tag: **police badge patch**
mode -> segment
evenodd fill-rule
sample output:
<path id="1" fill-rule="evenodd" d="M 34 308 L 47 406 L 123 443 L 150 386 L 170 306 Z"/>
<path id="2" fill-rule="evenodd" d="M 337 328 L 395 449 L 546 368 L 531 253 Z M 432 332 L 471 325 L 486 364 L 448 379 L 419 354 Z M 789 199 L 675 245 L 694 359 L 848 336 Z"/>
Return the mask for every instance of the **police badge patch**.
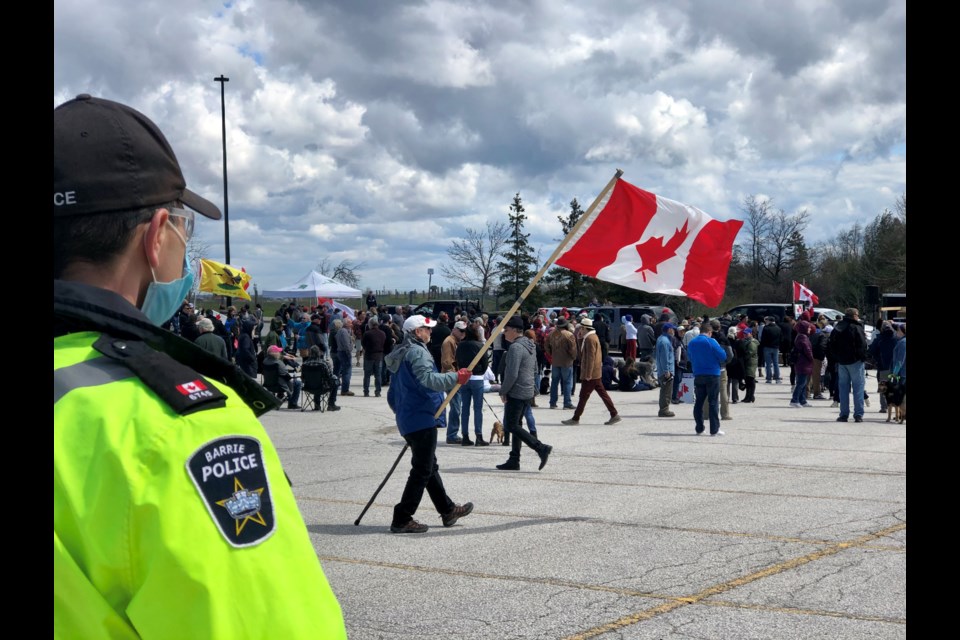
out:
<path id="1" fill-rule="evenodd" d="M 187 460 L 186 468 L 204 503 L 221 533 L 230 544 L 238 548 L 256 545 L 269 537 L 275 530 L 274 510 L 260 441 L 248 436 L 226 436 L 205 443 Z"/>

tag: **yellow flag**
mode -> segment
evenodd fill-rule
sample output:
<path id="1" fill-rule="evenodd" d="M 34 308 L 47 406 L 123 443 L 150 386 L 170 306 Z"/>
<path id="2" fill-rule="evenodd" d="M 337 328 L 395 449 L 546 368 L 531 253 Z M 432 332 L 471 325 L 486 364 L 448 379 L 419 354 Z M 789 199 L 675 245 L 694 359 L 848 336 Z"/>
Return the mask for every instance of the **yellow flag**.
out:
<path id="1" fill-rule="evenodd" d="M 209 292 L 224 296 L 237 297 L 247 300 L 252 300 L 246 290 L 249 286 L 251 276 L 242 268 L 237 268 L 207 259 L 200 258 L 201 270 L 200 291 Z"/>

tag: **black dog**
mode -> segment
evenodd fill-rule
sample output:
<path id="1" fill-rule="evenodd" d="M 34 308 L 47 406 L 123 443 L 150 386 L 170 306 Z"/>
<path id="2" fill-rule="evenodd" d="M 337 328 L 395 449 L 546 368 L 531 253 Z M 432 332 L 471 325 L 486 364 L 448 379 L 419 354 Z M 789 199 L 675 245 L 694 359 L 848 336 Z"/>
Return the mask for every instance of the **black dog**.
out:
<path id="1" fill-rule="evenodd" d="M 897 379 L 893 380 L 883 380 L 879 382 L 879 393 L 883 395 L 886 401 L 888 409 L 888 413 L 887 422 L 894 421 L 901 423 L 905 420 L 905 386 Z"/>

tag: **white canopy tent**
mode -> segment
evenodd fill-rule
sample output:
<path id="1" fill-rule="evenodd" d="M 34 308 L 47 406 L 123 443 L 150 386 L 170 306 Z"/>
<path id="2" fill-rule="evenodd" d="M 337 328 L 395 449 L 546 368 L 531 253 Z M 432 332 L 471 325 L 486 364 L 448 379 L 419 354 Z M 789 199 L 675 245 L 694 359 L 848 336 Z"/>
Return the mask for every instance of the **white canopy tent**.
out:
<path id="1" fill-rule="evenodd" d="M 259 295 L 269 298 L 359 298 L 364 297 L 361 291 L 338 282 L 315 271 L 312 271 L 292 285 L 278 289 L 261 291 Z"/>

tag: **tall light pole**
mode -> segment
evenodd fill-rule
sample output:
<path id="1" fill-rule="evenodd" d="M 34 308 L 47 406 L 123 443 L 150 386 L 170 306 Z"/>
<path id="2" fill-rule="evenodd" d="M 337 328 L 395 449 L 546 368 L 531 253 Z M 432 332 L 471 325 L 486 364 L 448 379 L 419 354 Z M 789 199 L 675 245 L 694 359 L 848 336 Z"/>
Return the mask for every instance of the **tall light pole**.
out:
<path id="1" fill-rule="evenodd" d="M 225 121 L 225 83 L 230 79 L 222 75 L 213 79 L 221 84 L 221 104 L 222 126 L 223 168 L 223 188 L 224 208 L 223 212 L 224 216 L 225 238 L 225 263 L 230 264 L 229 218 L 228 209 L 228 189 L 227 166 L 226 132 Z M 229 306 L 232 302 L 232 298 L 227 296 L 227 305 Z"/>
<path id="2" fill-rule="evenodd" d="M 427 268 L 428 278 L 428 287 L 427 298 L 429 301 L 432 297 L 432 276 L 434 273 L 434 268 Z"/>

